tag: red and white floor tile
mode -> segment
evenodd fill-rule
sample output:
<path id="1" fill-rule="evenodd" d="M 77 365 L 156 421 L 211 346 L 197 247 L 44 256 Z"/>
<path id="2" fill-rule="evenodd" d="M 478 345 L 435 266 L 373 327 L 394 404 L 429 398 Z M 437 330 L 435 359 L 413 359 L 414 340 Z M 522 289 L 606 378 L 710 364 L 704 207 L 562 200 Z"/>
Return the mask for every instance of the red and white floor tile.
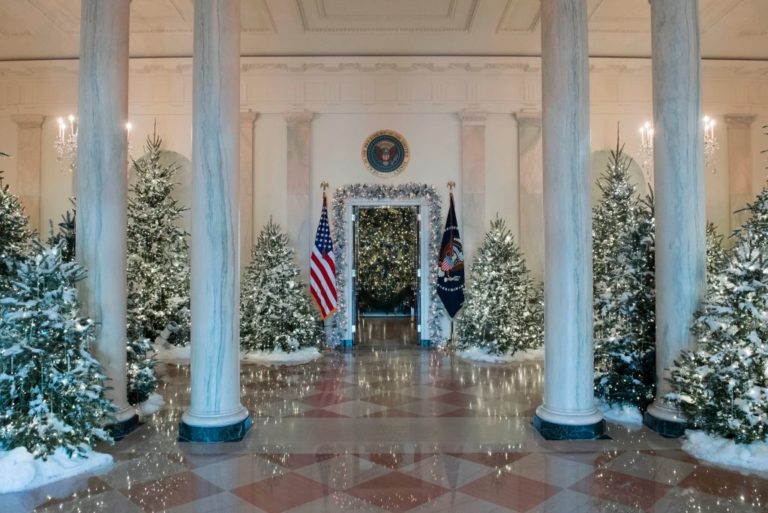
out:
<path id="1" fill-rule="evenodd" d="M 745 474 L 701 464 L 680 450 L 680 441 L 664 439 L 644 428 L 635 430 L 610 425 L 610 439 L 593 442 L 547 442 L 530 428 L 530 415 L 540 402 L 543 384 L 541 362 L 526 362 L 502 368 L 469 364 L 444 353 L 419 350 L 402 337 L 389 342 L 380 340 L 347 354 L 332 353 L 307 366 L 290 368 L 242 367 L 242 398 L 253 414 L 254 426 L 243 442 L 211 445 L 177 443 L 177 425 L 189 399 L 187 366 L 162 366 L 162 387 L 168 405 L 120 444 L 99 449 L 114 454 L 117 464 L 105 474 L 64 481 L 33 492 L 0 496 L 0 512 L 135 513 L 310 513 L 314 512 L 507 513 L 645 512 L 650 513 L 722 512 L 751 513 L 768 511 L 768 475 Z M 387 333 L 398 333 L 391 325 Z"/>

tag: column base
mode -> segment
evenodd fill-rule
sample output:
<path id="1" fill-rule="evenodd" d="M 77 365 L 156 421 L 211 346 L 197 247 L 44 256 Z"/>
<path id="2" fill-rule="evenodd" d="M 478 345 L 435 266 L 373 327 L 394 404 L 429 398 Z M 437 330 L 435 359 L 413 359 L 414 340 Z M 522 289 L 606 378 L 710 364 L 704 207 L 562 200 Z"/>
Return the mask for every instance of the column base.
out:
<path id="1" fill-rule="evenodd" d="M 179 422 L 179 435 L 178 440 L 182 442 L 198 442 L 203 443 L 234 442 L 242 440 L 249 430 L 252 425 L 252 421 L 249 415 L 245 409 L 245 417 L 232 423 L 227 423 L 223 425 L 195 425 L 189 424 L 185 421 Z"/>
<path id="2" fill-rule="evenodd" d="M 541 405 L 536 411 L 532 423 L 535 429 L 547 440 L 595 440 L 605 437 L 606 424 L 598 410 L 580 415 L 570 415 L 563 413 L 553 412 Z"/>
<path id="3" fill-rule="evenodd" d="M 652 404 L 644 414 L 643 419 L 643 424 L 663 437 L 668 438 L 678 438 L 683 436 L 688 426 L 686 419 L 681 416 L 676 411 L 653 404 Z"/>
<path id="4" fill-rule="evenodd" d="M 139 418 L 138 414 L 134 413 L 130 416 L 129 416 L 123 420 L 119 420 L 116 422 L 105 427 L 115 441 L 119 441 L 125 438 L 126 436 L 139 427 Z"/>

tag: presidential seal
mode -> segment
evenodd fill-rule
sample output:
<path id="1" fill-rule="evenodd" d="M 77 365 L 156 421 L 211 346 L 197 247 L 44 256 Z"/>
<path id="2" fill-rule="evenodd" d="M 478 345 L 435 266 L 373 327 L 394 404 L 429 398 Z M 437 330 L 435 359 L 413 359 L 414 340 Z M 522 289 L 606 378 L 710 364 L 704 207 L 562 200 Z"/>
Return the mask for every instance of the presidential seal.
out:
<path id="1" fill-rule="evenodd" d="M 404 170 L 408 163 L 410 157 L 409 148 L 407 142 L 402 135 L 397 132 L 390 130 L 382 130 L 374 133 L 364 142 L 362 149 L 362 159 L 367 168 L 375 175 L 383 177 L 389 177 L 397 175 Z"/>

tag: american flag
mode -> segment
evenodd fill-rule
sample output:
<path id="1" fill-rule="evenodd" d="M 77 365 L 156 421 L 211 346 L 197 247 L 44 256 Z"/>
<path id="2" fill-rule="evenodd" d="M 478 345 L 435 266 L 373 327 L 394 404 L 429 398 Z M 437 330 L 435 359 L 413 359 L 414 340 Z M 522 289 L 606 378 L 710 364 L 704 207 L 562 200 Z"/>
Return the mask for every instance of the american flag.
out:
<path id="1" fill-rule="evenodd" d="M 327 211 L 327 200 L 324 193 L 322 212 L 310 258 L 310 291 L 320 311 L 321 317 L 325 320 L 336 311 L 337 304 L 336 269 Z"/>

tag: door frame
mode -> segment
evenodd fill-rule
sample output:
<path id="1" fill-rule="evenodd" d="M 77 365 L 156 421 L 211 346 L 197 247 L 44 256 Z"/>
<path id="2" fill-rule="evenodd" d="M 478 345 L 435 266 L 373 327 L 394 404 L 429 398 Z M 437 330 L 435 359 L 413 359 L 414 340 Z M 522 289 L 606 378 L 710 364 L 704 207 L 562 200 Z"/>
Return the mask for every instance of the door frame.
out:
<path id="1" fill-rule="evenodd" d="M 419 267 L 418 271 L 419 285 L 419 321 L 417 328 L 421 346 L 429 346 L 430 338 L 428 321 L 431 301 L 430 292 L 430 267 L 429 249 L 431 237 L 430 215 L 423 215 L 429 211 L 430 205 L 426 198 L 420 197 L 411 199 L 383 198 L 379 199 L 359 198 L 352 197 L 345 201 L 344 224 L 345 240 L 354 242 L 354 213 L 357 207 L 401 207 L 414 206 L 418 207 L 419 233 Z M 345 261 L 349 263 L 348 272 L 344 273 L 344 304 L 351 306 L 355 305 L 354 279 L 357 272 L 354 251 L 354 243 L 350 243 L 344 248 L 345 254 Z M 357 326 L 354 324 L 356 319 L 355 308 L 346 308 L 344 313 L 346 318 L 341 336 L 343 346 L 351 347 L 354 340 Z"/>

